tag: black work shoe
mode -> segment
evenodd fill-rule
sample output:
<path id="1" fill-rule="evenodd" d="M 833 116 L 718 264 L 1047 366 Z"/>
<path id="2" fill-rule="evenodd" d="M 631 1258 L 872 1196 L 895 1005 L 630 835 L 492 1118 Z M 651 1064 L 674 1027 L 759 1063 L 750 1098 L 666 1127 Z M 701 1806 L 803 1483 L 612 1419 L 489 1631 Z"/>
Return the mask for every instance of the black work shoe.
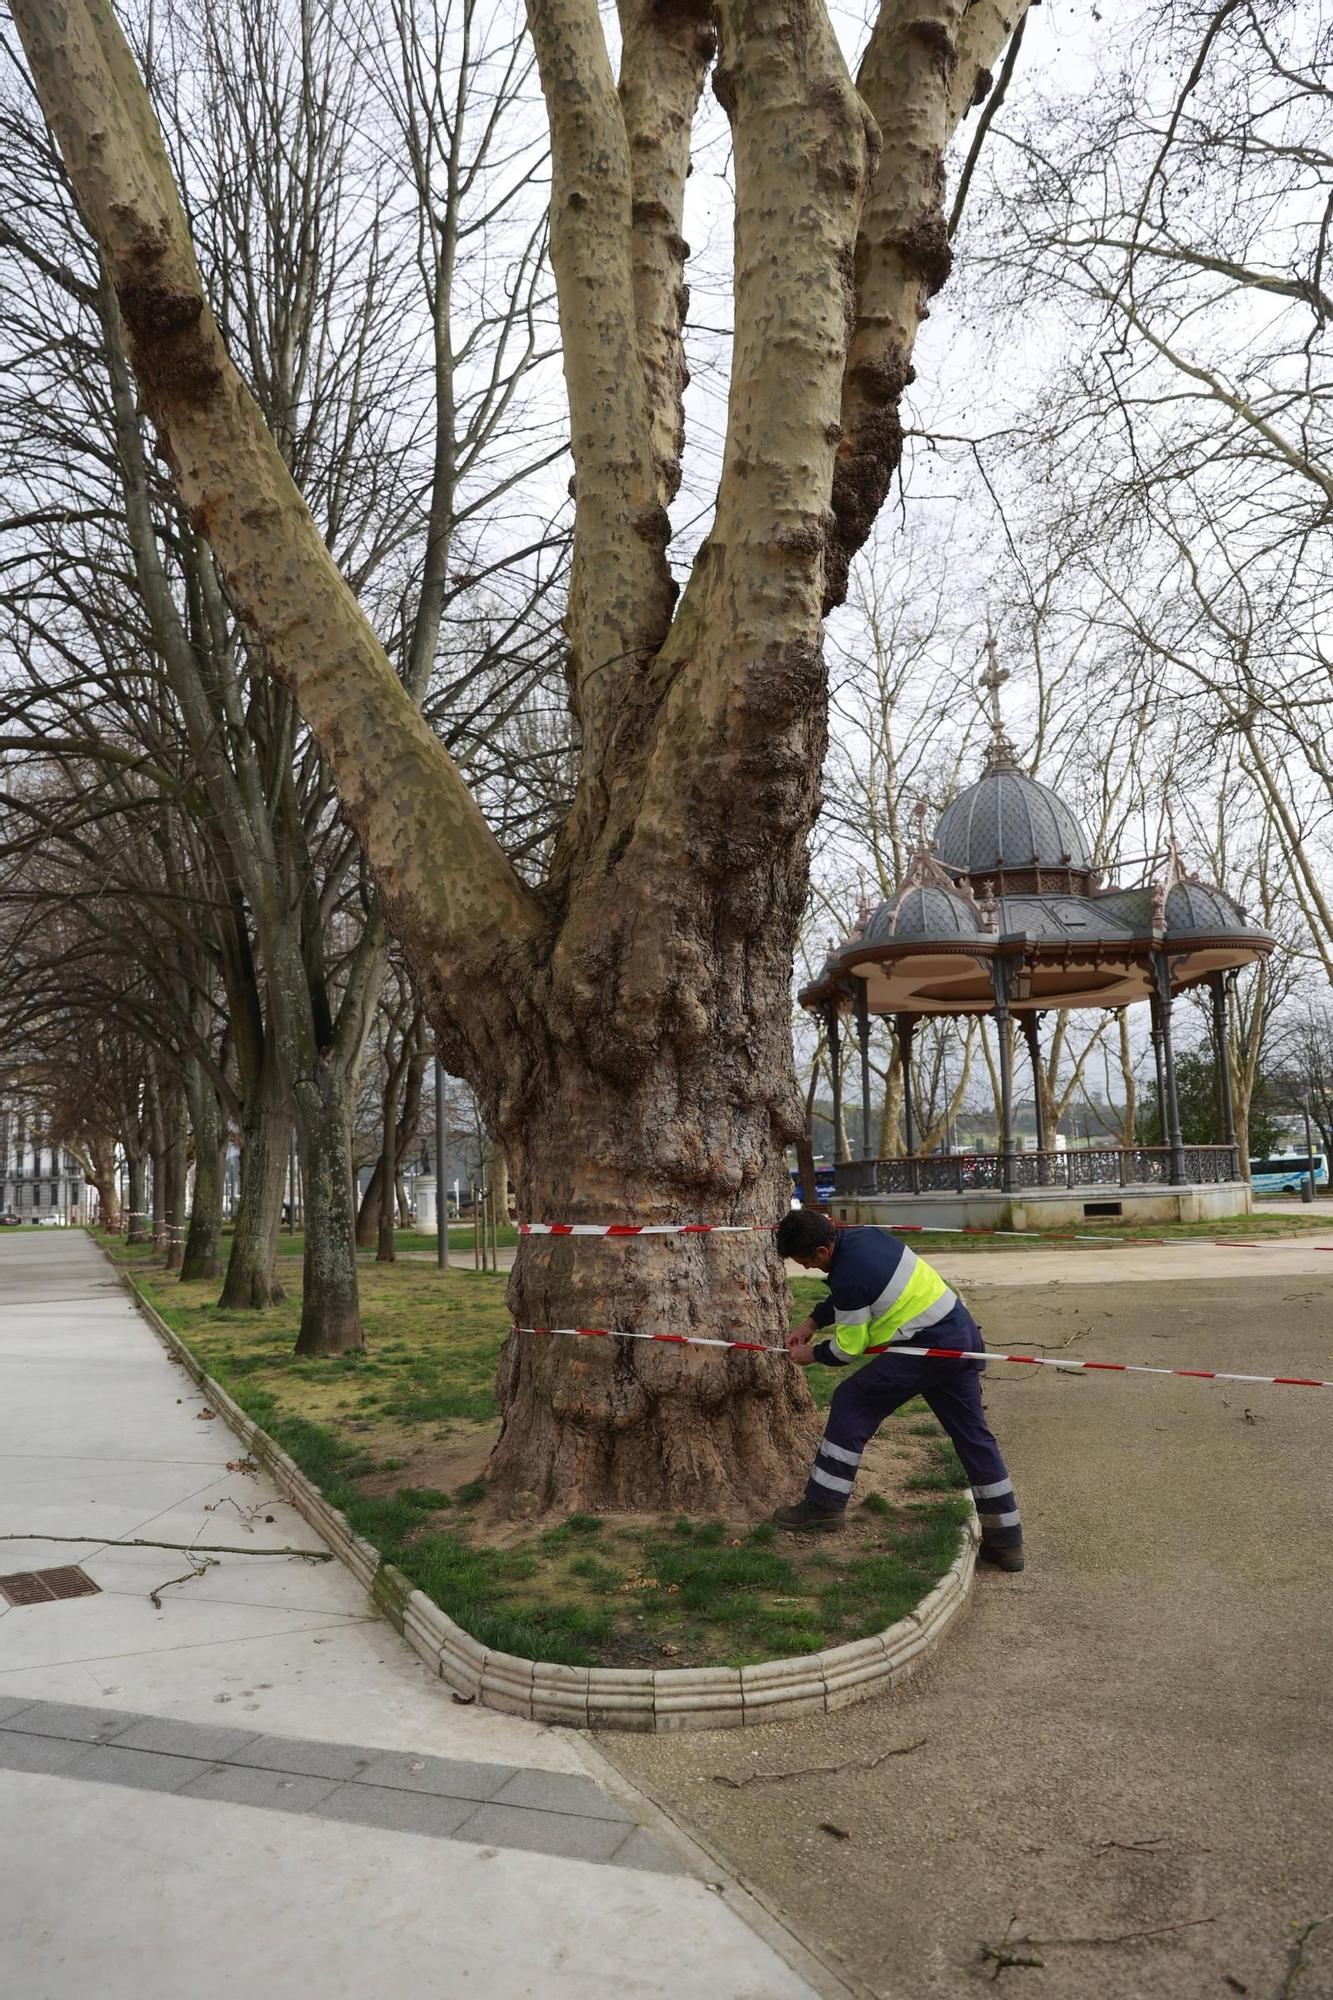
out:
<path id="1" fill-rule="evenodd" d="M 795 1504 L 778 1509 L 772 1517 L 773 1524 L 788 1531 L 812 1531 L 823 1532 L 841 1529 L 845 1524 L 845 1508 L 826 1509 L 811 1504 L 807 1498 Z"/>
<path id="2" fill-rule="evenodd" d="M 979 1547 L 977 1560 L 1006 1572 L 1015 1573 L 1023 1571 L 1025 1564 L 1024 1548 L 1021 1537 L 1016 1543 L 1002 1544 L 983 1539 Z"/>

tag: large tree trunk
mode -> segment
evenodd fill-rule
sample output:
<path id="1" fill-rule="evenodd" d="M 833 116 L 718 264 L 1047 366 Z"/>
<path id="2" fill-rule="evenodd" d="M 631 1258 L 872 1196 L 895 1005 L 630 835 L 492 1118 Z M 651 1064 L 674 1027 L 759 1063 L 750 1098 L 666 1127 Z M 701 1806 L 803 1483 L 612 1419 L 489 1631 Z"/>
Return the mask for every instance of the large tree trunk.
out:
<path id="1" fill-rule="evenodd" d="M 155 1145 L 150 1149 L 149 1160 L 150 1178 L 151 1240 L 157 1250 L 162 1251 L 166 1246 L 166 1145 Z"/>
<path id="2" fill-rule="evenodd" d="M 715 1068 L 690 1075 L 682 1062 L 654 1067 L 637 1087 L 614 1066 L 614 1036 L 603 1042 L 607 1074 L 580 1070 L 572 1045 L 554 1050 L 543 1088 L 530 1073 L 521 1127 L 503 1127 L 521 1216 L 556 1221 L 728 1221 L 775 1224 L 790 1206 L 783 1155 L 801 1120 L 785 1010 L 772 1007 L 771 983 L 787 988 L 796 883 L 787 883 L 764 941 L 753 949 L 747 1005 L 739 1005 L 721 971 L 730 956 L 725 915 L 719 915 L 719 960 L 688 994 L 676 989 L 684 1011 L 707 1006 L 720 1057 Z M 755 1515 L 800 1491 L 818 1427 L 805 1382 L 782 1356 L 513 1332 L 505 1348 L 498 1385 L 503 1427 L 487 1475 L 502 1501 L 521 1507 L 619 1508 Z M 507 1296 L 517 1327 L 591 1326 L 781 1344 L 788 1320 L 786 1279 L 767 1228 L 703 1237 L 521 1238 Z M 556 1004 L 553 1023 L 596 1042 L 591 1015 L 575 1023 Z M 612 991 L 597 1011 L 607 1023 L 620 1018 Z M 680 963 L 666 955 L 662 976 L 680 978 Z"/>
<path id="3" fill-rule="evenodd" d="M 216 1279 L 221 1268 L 223 1183 L 225 1159 L 226 1123 L 216 1091 L 197 1063 L 190 1063 L 187 1088 L 195 1156 L 194 1193 L 180 1274 L 182 1283 Z"/>
<path id="4" fill-rule="evenodd" d="M 165 1144 L 162 1157 L 163 1196 L 162 1202 L 165 1267 L 168 1271 L 179 1271 L 184 1253 L 186 1195 L 188 1180 L 188 1123 L 183 1092 L 174 1085 L 164 1107 L 164 1128 Z"/>
<path id="5" fill-rule="evenodd" d="M 788 1207 L 783 1154 L 801 1119 L 790 1052 L 790 975 L 827 729 L 821 613 L 838 598 L 899 462 L 899 406 L 919 322 L 948 268 L 942 157 L 949 135 L 1023 10 L 1023 0 L 882 0 L 856 94 L 822 0 L 719 0 L 717 94 L 731 120 L 736 194 L 734 326 L 727 432 L 714 519 L 680 601 L 666 556 L 683 430 L 684 192 L 695 107 L 713 48 L 711 9 L 623 0 L 618 88 L 595 0 L 529 0 L 529 21 L 551 128 L 550 228 L 575 468 L 575 523 L 565 633 L 582 757 L 575 799 L 539 891 L 512 866 L 369 626 L 235 372 L 209 308 L 149 101 L 105 0 L 10 0 L 45 109 L 113 278 L 145 404 L 195 525 L 216 549 L 232 597 L 322 747 L 450 1066 L 469 1078 L 509 1159 L 523 1215 L 559 1220 L 775 1222 Z M 781 1357 L 513 1334 L 500 1373 L 503 1430 L 491 1464 L 497 1490 L 545 1505 L 757 1510 L 800 1484 L 815 1424 L 805 1382 Z M 784 1276 L 766 1232 L 701 1238 L 523 1239 L 509 1294 L 519 1322 L 779 1340 L 787 1318 Z M 349 1160 L 332 1078 L 303 1090 L 309 1215 L 323 1205 L 329 1271 L 308 1270 L 301 1352 L 358 1342 Z M 315 1326 L 317 1281 L 336 1322 Z"/>
<path id="6" fill-rule="evenodd" d="M 126 1146 L 128 1207 L 127 1212 L 127 1243 L 140 1244 L 152 1240 L 148 1225 L 150 1220 L 145 1207 L 147 1196 L 145 1155 L 138 1150 L 132 1151 Z"/>
<path id="7" fill-rule="evenodd" d="M 370 1178 L 361 1197 L 357 1212 L 355 1235 L 357 1246 L 366 1249 L 375 1248 L 378 1241 L 381 1201 L 382 1167 L 383 1152 L 375 1158 Z"/>
<path id="8" fill-rule="evenodd" d="M 104 1231 L 115 1234 L 120 1228 L 120 1209 L 116 1178 L 115 1141 L 111 1136 L 96 1135 L 88 1140 L 85 1168 L 88 1181 L 96 1192 L 98 1201 L 98 1227 Z M 88 1204 L 85 1196 L 84 1220 L 88 1219 Z"/>
<path id="9" fill-rule="evenodd" d="M 377 1221 L 377 1262 L 388 1263 L 396 1261 L 397 1194 L 395 1134 L 391 1108 L 386 1102 L 386 1114 L 381 1153 L 377 1169 L 379 1184 L 379 1211 Z"/>
<path id="10" fill-rule="evenodd" d="M 319 1063 L 313 1078 L 300 1080 L 295 1087 L 299 1107 L 305 1231 L 302 1312 L 296 1352 L 303 1355 L 336 1355 L 365 1346 L 360 1318 L 355 1242 L 355 1205 L 351 1139 L 352 1109 L 348 1083 L 335 1063 Z"/>
<path id="11" fill-rule="evenodd" d="M 219 1305 L 230 1310 L 263 1310 L 286 1296 L 277 1278 L 277 1254 L 284 1181 L 287 1169 L 290 1113 L 263 1093 L 254 1105 L 247 1105 L 243 1114 L 239 1193 L 230 1255 Z"/>

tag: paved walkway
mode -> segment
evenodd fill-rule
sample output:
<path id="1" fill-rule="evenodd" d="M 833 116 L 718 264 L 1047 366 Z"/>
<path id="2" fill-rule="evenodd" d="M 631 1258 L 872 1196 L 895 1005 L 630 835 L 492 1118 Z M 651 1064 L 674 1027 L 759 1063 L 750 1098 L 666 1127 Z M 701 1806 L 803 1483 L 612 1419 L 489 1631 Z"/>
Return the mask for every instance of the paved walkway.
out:
<path id="1" fill-rule="evenodd" d="M 967 2000 L 998 1985 L 1017 2000 L 1333 2000 L 1333 1392 L 1023 1370 L 992 1366 L 985 1395 L 1023 1504 L 1030 1564 L 1020 1577 L 979 1574 L 971 1612 L 928 1670 L 890 1695 L 837 1714 L 727 1734 L 601 1740 L 622 1767 L 663 1799 L 828 1954 L 858 1992 L 885 2000 Z M 1129 1251 L 1094 1254 L 1122 1282 L 1013 1284 L 1007 1254 L 955 1260 L 992 1345 L 1107 1359 L 1333 1377 L 1333 1256 L 1291 1273 L 1281 1252 L 1254 1252 L 1243 1276 L 1220 1276 L 1201 1247 L 1188 1278 L 1146 1284 L 1121 1266 Z M 1019 1963 L 1003 1969 L 979 1954 L 1008 1935 Z"/>
<path id="2" fill-rule="evenodd" d="M 0 1535 L 0 1571 L 17 1603 L 0 1594 L 0 1985 L 17 2000 L 212 2000 L 260 1991 L 270 2000 L 356 2000 L 381 1991 L 405 2000 L 699 1996 L 699 2000 L 802 2000 L 838 1990 L 735 1884 L 717 1885 L 718 1871 L 580 1737 L 452 1702 L 338 1563 L 257 1553 L 267 1547 L 322 1552 L 320 1539 L 266 1479 L 240 1469 L 241 1446 L 167 1357 L 94 1247 L 79 1233 L 0 1232 Z M 242 1546 L 196 1577 L 180 1551 L 116 1545 L 130 1539 Z"/>

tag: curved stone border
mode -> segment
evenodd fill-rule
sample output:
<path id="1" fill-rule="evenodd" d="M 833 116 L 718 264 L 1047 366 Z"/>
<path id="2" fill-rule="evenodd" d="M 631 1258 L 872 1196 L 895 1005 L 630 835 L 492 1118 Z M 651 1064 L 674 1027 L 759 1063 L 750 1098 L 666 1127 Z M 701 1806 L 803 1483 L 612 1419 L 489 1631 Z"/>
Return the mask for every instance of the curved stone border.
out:
<path id="1" fill-rule="evenodd" d="M 877 1635 L 817 1653 L 741 1668 L 630 1670 L 568 1667 L 497 1652 L 475 1641 L 353 1529 L 275 1442 L 207 1372 L 125 1273 L 119 1273 L 144 1317 L 245 1445 L 368 1591 L 376 1607 L 431 1669 L 458 1695 L 493 1709 L 554 1725 L 647 1732 L 743 1727 L 803 1713 L 828 1712 L 866 1699 L 904 1681 L 927 1659 L 968 1604 L 980 1526 L 974 1508 L 965 1526 L 963 1549 L 941 1580 L 908 1615 Z"/>

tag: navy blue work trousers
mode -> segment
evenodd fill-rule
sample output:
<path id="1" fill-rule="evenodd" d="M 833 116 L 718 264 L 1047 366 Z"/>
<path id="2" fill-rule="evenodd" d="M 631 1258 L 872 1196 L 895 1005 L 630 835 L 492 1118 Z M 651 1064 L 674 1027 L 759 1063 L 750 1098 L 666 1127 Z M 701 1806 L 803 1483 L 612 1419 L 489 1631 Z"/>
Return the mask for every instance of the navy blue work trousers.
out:
<path id="1" fill-rule="evenodd" d="M 967 1475 L 987 1543 L 1010 1546 L 1021 1539 L 1021 1522 L 1010 1476 L 983 1409 L 980 1379 L 984 1364 L 900 1355 L 889 1348 L 848 1375 L 835 1391 L 828 1412 L 826 1428 L 807 1486 L 806 1499 L 824 1510 L 840 1510 L 847 1505 L 864 1450 L 886 1417 L 915 1396 L 922 1397 L 953 1443 Z M 950 1317 L 904 1345 L 945 1346 L 964 1352 L 984 1353 L 986 1347 L 979 1328 L 961 1304 Z"/>

